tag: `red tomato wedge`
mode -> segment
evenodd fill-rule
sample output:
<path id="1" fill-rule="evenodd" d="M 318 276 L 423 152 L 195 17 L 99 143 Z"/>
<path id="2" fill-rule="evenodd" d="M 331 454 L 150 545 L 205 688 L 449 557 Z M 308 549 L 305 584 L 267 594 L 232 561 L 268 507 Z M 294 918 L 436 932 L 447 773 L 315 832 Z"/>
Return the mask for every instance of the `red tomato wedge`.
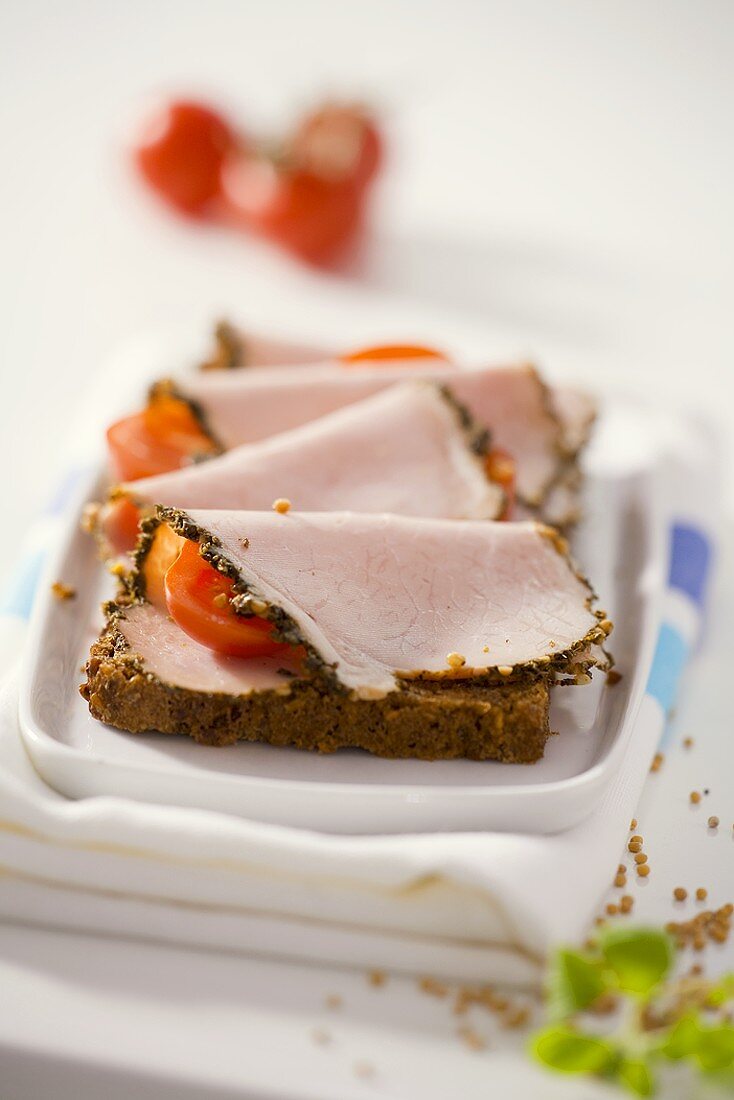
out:
<path id="1" fill-rule="evenodd" d="M 505 520 L 511 519 L 515 504 L 516 490 L 516 465 L 514 459 L 505 451 L 499 448 L 492 448 L 487 454 L 485 460 L 485 470 L 489 479 L 501 486 L 505 493 L 506 503 L 502 514 L 498 519 Z"/>
<path id="2" fill-rule="evenodd" d="M 197 543 L 186 540 L 173 564 L 166 571 L 164 580 L 165 598 L 169 613 L 180 628 L 195 641 L 220 654 L 244 658 L 292 653 L 294 647 L 272 639 L 273 624 L 257 617 L 246 618 L 235 613 L 228 602 L 233 594 L 233 582 L 215 569 L 200 556 Z"/>
<path id="3" fill-rule="evenodd" d="M 104 508 L 103 514 L 104 530 L 107 539 L 112 546 L 114 550 L 124 553 L 131 551 L 134 547 L 137 539 L 140 510 L 127 496 L 119 496 L 108 503 Z"/>
<path id="4" fill-rule="evenodd" d="M 435 349 L 418 345 L 380 345 L 362 349 L 339 356 L 339 361 L 344 365 L 360 365 L 367 362 L 393 361 L 400 360 L 416 360 L 420 361 L 431 360 L 448 362 L 446 356 L 441 352 Z"/>
<path id="5" fill-rule="evenodd" d="M 107 440 L 115 476 L 124 481 L 131 481 L 177 469 L 196 454 L 214 453 L 217 448 L 203 430 L 186 402 L 169 395 L 152 398 L 144 411 L 117 421 L 107 430 Z"/>

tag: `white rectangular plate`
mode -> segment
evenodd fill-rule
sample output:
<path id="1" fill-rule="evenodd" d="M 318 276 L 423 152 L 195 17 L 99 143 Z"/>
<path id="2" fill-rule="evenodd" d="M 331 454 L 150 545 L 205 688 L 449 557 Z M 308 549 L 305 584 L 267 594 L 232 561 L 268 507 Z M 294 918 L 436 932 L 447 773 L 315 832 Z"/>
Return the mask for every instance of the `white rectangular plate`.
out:
<path id="1" fill-rule="evenodd" d="M 260 821 L 341 833 L 374 833 L 488 829 L 537 833 L 562 830 L 586 817 L 613 776 L 631 734 L 646 682 L 658 625 L 664 554 L 655 490 L 658 459 L 651 422 L 644 410 L 619 400 L 607 402 L 588 456 L 583 520 L 574 539 L 574 553 L 616 624 L 611 643 L 623 680 L 611 688 L 598 672 L 591 686 L 555 690 L 550 723 L 558 735 L 549 740 L 543 760 L 531 766 L 469 761 L 383 760 L 355 750 L 326 755 L 247 742 L 224 748 L 203 747 L 184 737 L 125 734 L 93 720 L 77 690 L 88 647 L 101 628 L 100 600 L 111 593 L 111 583 L 97 560 L 92 540 L 79 529 L 81 499 L 70 514 L 66 531 L 37 598 L 21 690 L 20 719 L 27 749 L 39 773 L 54 788 L 72 798 L 107 795 L 228 812 Z M 50 594 L 50 581 L 57 578 L 77 588 L 77 599 L 61 602 Z M 101 474 L 87 489 L 85 499 L 99 499 L 105 483 Z"/>

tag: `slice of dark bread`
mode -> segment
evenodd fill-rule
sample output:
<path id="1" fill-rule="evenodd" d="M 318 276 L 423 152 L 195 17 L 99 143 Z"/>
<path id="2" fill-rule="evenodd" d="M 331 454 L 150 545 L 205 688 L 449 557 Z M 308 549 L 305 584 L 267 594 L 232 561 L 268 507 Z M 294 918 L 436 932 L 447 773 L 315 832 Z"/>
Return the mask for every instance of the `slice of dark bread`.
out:
<path id="1" fill-rule="evenodd" d="M 284 681 L 282 688 L 242 695 L 200 692 L 164 682 L 144 668 L 112 621 L 92 648 L 87 665 L 87 682 L 80 688 L 94 718 L 134 733 L 151 731 L 188 735 L 200 743 L 223 746 L 242 739 L 329 753 L 344 747 L 359 748 L 382 757 L 432 760 L 457 758 L 488 759 L 514 763 L 533 763 L 542 756 L 549 733 L 549 685 L 546 679 L 492 686 L 474 681 L 402 681 L 397 689 L 378 699 L 361 699 L 334 689 L 321 679 Z"/>

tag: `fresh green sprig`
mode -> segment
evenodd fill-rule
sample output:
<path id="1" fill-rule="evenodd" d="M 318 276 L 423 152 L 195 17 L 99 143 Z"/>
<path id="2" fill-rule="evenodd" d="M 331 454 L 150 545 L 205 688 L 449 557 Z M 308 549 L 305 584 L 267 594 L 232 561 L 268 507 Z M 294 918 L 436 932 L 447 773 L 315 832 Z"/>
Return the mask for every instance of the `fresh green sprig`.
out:
<path id="1" fill-rule="evenodd" d="M 541 1064 L 563 1073 L 592 1075 L 613 1081 L 637 1096 L 654 1096 L 659 1068 L 666 1063 L 684 1063 L 700 1073 L 721 1081 L 734 1074 L 734 1027 L 724 1013 L 727 1004 L 734 1000 L 734 973 L 714 982 L 694 976 L 671 978 L 675 960 L 675 947 L 666 932 L 646 927 L 616 927 L 601 932 L 590 950 L 558 949 L 551 962 L 547 984 L 548 1025 L 531 1039 L 531 1053 Z M 606 1029 L 600 1022 L 602 1011 L 609 1016 Z"/>

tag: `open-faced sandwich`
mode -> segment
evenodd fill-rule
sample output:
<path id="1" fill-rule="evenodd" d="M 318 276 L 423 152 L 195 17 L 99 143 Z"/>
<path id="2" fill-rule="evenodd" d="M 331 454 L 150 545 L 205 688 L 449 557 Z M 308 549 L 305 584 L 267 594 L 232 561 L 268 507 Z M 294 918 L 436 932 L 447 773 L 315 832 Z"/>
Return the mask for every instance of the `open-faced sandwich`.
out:
<path id="1" fill-rule="evenodd" d="M 549 695 L 556 684 L 587 683 L 591 667 L 607 664 L 601 647 L 611 627 L 603 612 L 593 608 L 593 592 L 570 560 L 565 542 L 552 530 L 539 524 L 439 520 L 381 514 L 208 511 L 161 508 L 144 522 L 133 571 L 123 578 L 121 595 L 106 607 L 107 623 L 89 658 L 83 692 L 95 717 L 124 730 L 187 734 L 211 746 L 252 739 L 326 752 L 353 746 L 385 757 L 462 758 L 531 762 L 541 757 L 549 731 Z"/>

